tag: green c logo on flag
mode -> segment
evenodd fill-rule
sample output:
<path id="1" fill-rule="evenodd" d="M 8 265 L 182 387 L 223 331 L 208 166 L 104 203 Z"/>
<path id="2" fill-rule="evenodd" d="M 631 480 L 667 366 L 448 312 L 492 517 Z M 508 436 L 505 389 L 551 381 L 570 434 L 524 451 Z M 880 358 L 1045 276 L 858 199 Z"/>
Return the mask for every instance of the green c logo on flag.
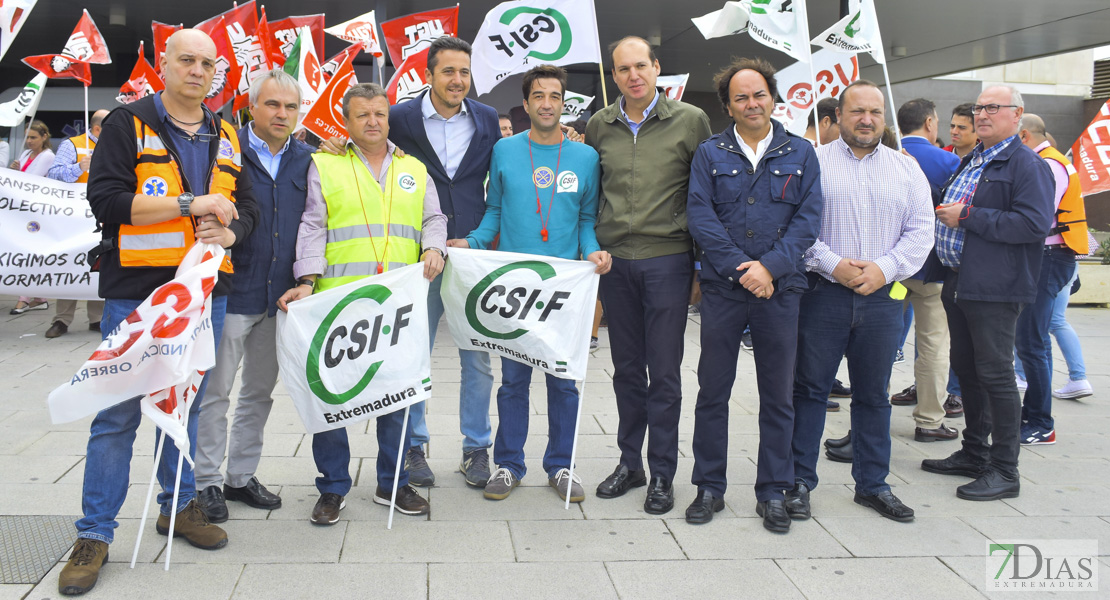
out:
<path id="1" fill-rule="evenodd" d="M 519 37 L 517 32 L 512 32 L 511 36 L 525 47 L 539 39 L 541 33 L 549 33 L 554 31 L 557 25 L 561 41 L 553 52 L 545 53 L 534 50 L 530 51 L 527 56 L 535 58 L 541 61 L 556 61 L 564 57 L 570 50 L 573 39 L 571 26 L 565 16 L 553 8 L 541 9 L 533 7 L 518 7 L 505 12 L 500 19 L 500 23 L 508 25 L 518 16 L 522 14 L 533 14 L 538 15 L 519 29 Z M 507 44 L 512 47 L 515 43 L 511 41 Z"/>
<path id="2" fill-rule="evenodd" d="M 343 404 L 355 397 L 363 391 L 375 376 L 383 361 L 379 361 L 372 363 L 358 382 L 346 392 L 335 393 L 328 389 L 321 378 L 320 365 L 322 359 L 327 363 L 325 367 L 332 368 L 338 365 L 345 355 L 352 359 L 356 358 L 351 349 L 339 351 L 338 360 L 329 355 L 335 339 L 348 336 L 348 328 L 341 326 L 332 330 L 333 323 L 348 305 L 360 299 L 370 299 L 382 305 L 392 294 L 390 290 L 380 285 L 368 285 L 349 294 L 337 303 L 321 323 L 313 337 L 308 354 L 306 369 L 306 375 L 310 390 L 323 402 L 333 405 Z M 376 338 L 381 319 L 380 314 L 371 333 Z M 355 338 L 361 321 L 351 328 L 351 338 Z M 389 334 L 389 325 L 386 325 L 382 333 Z M 327 350 L 322 357 L 321 352 L 326 345 Z M 361 346 L 365 349 L 365 341 Z"/>
<path id="3" fill-rule="evenodd" d="M 468 324 L 483 335 L 494 339 L 509 340 L 516 339 L 527 333 L 527 329 L 520 328 L 504 333 L 494 331 L 485 326 L 480 320 L 478 314 L 479 309 L 488 314 L 498 314 L 501 318 L 523 320 L 533 308 L 542 312 L 538 321 L 544 321 L 551 312 L 560 308 L 563 300 L 571 295 L 567 292 L 555 291 L 546 303 L 539 299 L 541 293 L 539 289 L 527 289 L 521 286 L 517 286 L 510 290 L 501 285 L 493 285 L 496 280 L 505 274 L 518 269 L 526 269 L 534 272 L 544 281 L 556 275 L 555 269 L 549 264 L 539 261 L 519 261 L 499 268 L 490 273 L 471 289 L 466 299 L 465 312 Z M 497 304 L 499 299 L 504 299 L 504 307 Z"/>

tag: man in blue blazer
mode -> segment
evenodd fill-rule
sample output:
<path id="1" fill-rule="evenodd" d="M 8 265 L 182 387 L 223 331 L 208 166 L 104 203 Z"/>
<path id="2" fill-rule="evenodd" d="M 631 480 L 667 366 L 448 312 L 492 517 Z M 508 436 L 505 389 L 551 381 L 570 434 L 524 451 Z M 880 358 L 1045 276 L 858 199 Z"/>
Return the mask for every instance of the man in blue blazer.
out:
<path id="1" fill-rule="evenodd" d="M 497 113 L 493 108 L 466 97 L 470 90 L 471 72 L 471 45 L 465 41 L 454 37 L 440 37 L 429 48 L 425 78 L 431 87 L 415 99 L 391 108 L 389 116 L 391 140 L 404 151 L 424 163 L 437 188 L 442 211 L 448 218 L 448 239 L 464 238 L 480 224 L 485 211 L 484 183 L 488 174 L 493 146 L 501 137 Z M 483 489 L 490 476 L 488 450 L 491 445 L 489 407 L 493 381 L 489 356 L 486 352 L 460 350 L 461 372 L 460 397 L 460 429 L 463 436 L 463 457 L 459 468 L 469 485 Z M 427 465 L 423 444 L 429 441 L 424 402 L 411 408 L 412 446 L 406 454 L 406 466 L 413 486 L 432 486 L 435 475 Z M 438 277 L 432 282 L 429 294 L 430 343 L 434 346 L 436 330 L 444 311 L 440 293 L 442 278 Z"/>

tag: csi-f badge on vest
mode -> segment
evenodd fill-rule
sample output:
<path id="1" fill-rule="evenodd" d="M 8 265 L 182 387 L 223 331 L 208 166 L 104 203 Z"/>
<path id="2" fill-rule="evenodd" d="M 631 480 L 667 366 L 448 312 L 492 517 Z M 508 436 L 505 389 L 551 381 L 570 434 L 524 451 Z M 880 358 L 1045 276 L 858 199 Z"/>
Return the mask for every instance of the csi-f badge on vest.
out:
<path id="1" fill-rule="evenodd" d="M 398 184 L 401 189 L 406 192 L 412 192 L 416 187 L 416 181 L 414 176 L 408 173 L 401 172 L 398 176 Z"/>

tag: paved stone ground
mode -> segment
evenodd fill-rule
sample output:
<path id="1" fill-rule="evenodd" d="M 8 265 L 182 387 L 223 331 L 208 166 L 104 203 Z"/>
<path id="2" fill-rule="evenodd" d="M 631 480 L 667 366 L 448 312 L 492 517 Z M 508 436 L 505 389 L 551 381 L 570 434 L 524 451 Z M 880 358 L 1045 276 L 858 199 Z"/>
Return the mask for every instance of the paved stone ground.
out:
<path id="1" fill-rule="evenodd" d="M 231 502 L 230 545 L 213 553 L 175 543 L 171 571 L 161 570 L 166 541 L 148 524 L 137 569 L 128 570 L 153 456 L 154 429 L 144 421 L 131 468 L 132 490 L 121 512 L 111 560 L 89 598 L 235 598 L 361 598 L 384 591 L 392 598 L 707 598 L 730 597 L 805 598 L 983 598 L 985 542 L 1024 538 L 1098 538 L 1104 579 L 1110 565 L 1110 392 L 1110 310 L 1077 307 L 1069 314 L 1082 339 L 1095 395 L 1082 401 L 1056 401 L 1058 444 L 1021 451 L 1022 492 L 1018 499 L 985 503 L 958 501 L 953 488 L 962 481 L 920 471 L 920 459 L 946 456 L 957 443 L 914 443 L 911 407 L 893 407 L 891 483 L 898 495 L 918 512 L 913 524 L 893 523 L 853 503 L 850 466 L 821 460 L 822 486 L 813 494 L 814 519 L 795 523 L 786 537 L 765 532 L 753 511 L 758 402 L 751 354 L 741 353 L 731 407 L 727 507 L 710 525 L 686 525 L 682 513 L 697 491 L 689 483 L 700 326 L 696 316 L 689 321 L 683 370 L 684 396 L 675 510 L 661 518 L 642 512 L 643 489 L 616 500 L 598 500 L 591 491 L 616 465 L 616 413 L 611 381 L 612 367 L 606 331 L 591 363 L 583 409 L 578 462 L 588 499 L 567 511 L 545 481 L 540 464 L 546 440 L 543 384 L 538 376 L 532 382 L 533 430 L 526 447 L 530 473 L 509 500 L 488 502 L 456 473 L 461 449 L 457 415 L 458 361 L 445 328 L 433 357 L 435 391 L 429 404 L 430 460 L 439 485 L 426 491 L 433 508 L 430 517 L 396 516 L 393 531 L 386 531 L 386 508 L 373 504 L 375 439 L 365 423 L 352 428 L 352 472 L 357 480 L 339 524 L 315 528 L 307 519 L 316 498 L 310 442 L 280 384 L 267 431 L 259 478 L 285 499 L 283 508 L 268 513 Z M 49 391 L 74 373 L 100 339 L 84 328 L 82 305 L 70 334 L 50 341 L 44 338 L 53 310 L 6 316 L 15 299 L 0 296 L 0 364 L 7 388 L 0 398 L 0 515 L 79 515 L 88 421 L 50 425 L 44 401 Z M 58 563 L 37 585 L 0 585 L 0 600 L 57 598 Z M 828 417 L 826 434 L 839 437 L 848 429 L 850 407 Z M 912 365 L 895 365 L 891 390 L 900 390 L 912 381 Z M 1057 351 L 1056 386 L 1066 383 L 1066 370 Z M 1110 582 L 1103 580 L 1101 596 L 1110 598 Z M 912 335 L 905 353 L 912 357 Z"/>

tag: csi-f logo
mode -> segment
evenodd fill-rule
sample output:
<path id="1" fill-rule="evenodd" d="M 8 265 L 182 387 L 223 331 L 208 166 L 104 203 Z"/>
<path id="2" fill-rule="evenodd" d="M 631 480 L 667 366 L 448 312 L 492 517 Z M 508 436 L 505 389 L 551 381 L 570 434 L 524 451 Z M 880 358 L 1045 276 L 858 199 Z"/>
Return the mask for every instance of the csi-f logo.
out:
<path id="1" fill-rule="evenodd" d="M 468 322 L 475 330 L 487 337 L 503 340 L 515 340 L 528 332 L 528 328 L 520 327 L 505 331 L 496 331 L 484 323 L 485 319 L 511 323 L 516 320 L 522 325 L 530 319 L 544 323 L 553 312 L 561 309 L 572 293 L 564 291 L 545 291 L 523 283 L 507 286 L 495 282 L 505 274 L 519 270 L 532 271 L 542 281 L 555 276 L 557 271 L 550 265 L 539 261 L 520 261 L 503 266 L 493 271 L 472 288 L 467 297 L 465 311 Z"/>
<path id="2" fill-rule="evenodd" d="M 412 192 L 416 187 L 416 181 L 414 176 L 408 173 L 401 173 L 398 177 L 398 184 L 401 189 L 406 192 Z"/>
<path id="3" fill-rule="evenodd" d="M 553 8 L 541 9 L 533 7 L 519 7 L 507 11 L 502 15 L 499 22 L 508 27 L 507 38 L 501 34 L 488 36 L 496 49 L 502 51 L 509 59 L 524 51 L 528 51 L 526 58 L 534 58 L 540 61 L 553 62 L 562 59 L 569 51 L 572 45 L 572 33 L 570 25 L 565 16 Z"/>
<path id="4" fill-rule="evenodd" d="M 1042 590 L 1073 591 L 1086 591 L 1097 590 L 1098 582 L 1097 566 L 1095 561 L 1098 554 L 1097 540 L 1062 540 L 1027 540 L 1009 543 L 987 543 L 986 573 L 988 589 L 1021 591 Z"/>
<path id="5" fill-rule="evenodd" d="M 385 302 L 393 295 L 390 290 L 380 285 L 368 285 L 350 293 L 335 305 L 320 325 L 313 337 L 307 358 L 306 373 L 310 390 L 323 402 L 334 405 L 340 405 L 359 395 L 373 379 L 385 359 L 374 359 L 383 355 L 385 350 L 397 345 L 401 339 L 402 331 L 409 326 L 413 305 L 409 304 L 391 309 L 385 307 Z M 336 384 L 353 378 L 343 376 L 349 373 L 362 374 L 347 390 L 331 390 L 324 379 Z M 368 300 L 380 305 L 370 310 L 365 302 L 356 305 L 363 310 L 346 310 L 359 300 Z"/>

